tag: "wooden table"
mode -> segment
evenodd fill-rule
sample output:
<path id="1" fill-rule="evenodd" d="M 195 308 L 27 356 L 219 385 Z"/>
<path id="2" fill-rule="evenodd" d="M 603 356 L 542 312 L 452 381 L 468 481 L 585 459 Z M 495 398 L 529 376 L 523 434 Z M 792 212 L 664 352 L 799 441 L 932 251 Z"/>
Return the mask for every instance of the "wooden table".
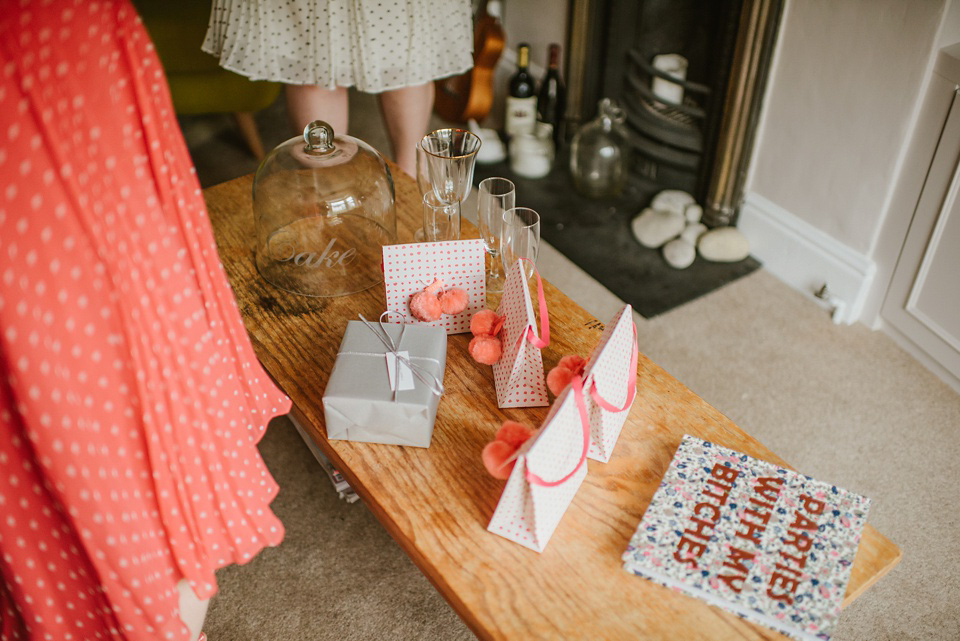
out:
<path id="1" fill-rule="evenodd" d="M 588 639 L 592 641 L 630 639 L 780 639 L 780 635 L 623 571 L 620 559 L 685 432 L 783 466 L 785 462 L 641 354 L 637 398 L 609 463 L 588 462 L 588 475 L 542 554 L 485 531 L 504 485 L 484 472 L 479 453 L 506 418 L 539 426 L 548 408 L 501 410 L 496 406 L 491 367 L 477 365 L 466 352 L 470 335 L 449 336 L 444 398 L 440 402 L 432 443 L 427 449 L 326 440 L 321 398 L 348 320 L 360 314 L 375 319 L 385 307 L 383 286 L 344 298 L 314 299 L 281 292 L 258 277 L 253 262 L 252 178 L 247 176 L 204 190 L 222 259 L 260 361 L 294 403 L 293 415 L 321 451 L 339 468 L 378 519 L 480 639 Z M 588 354 L 600 336 L 603 326 L 549 283 L 544 283 L 551 316 L 551 345 L 542 351 L 547 372 L 566 353 Z M 900 550 L 868 524 L 855 561 L 845 603 L 849 603 L 899 562 Z M 410 242 L 420 219 L 416 183 L 395 168 L 400 242 Z M 476 233 L 466 223 L 464 236 Z"/>

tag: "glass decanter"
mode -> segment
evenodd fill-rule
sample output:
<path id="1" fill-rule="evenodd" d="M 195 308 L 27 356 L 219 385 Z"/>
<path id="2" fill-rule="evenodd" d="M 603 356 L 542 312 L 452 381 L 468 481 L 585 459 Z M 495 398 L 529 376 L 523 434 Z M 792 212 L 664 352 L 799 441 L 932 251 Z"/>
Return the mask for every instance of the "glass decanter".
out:
<path id="1" fill-rule="evenodd" d="M 625 181 L 629 148 L 626 131 L 623 123 L 625 119 L 624 109 L 615 101 L 604 97 L 598 104 L 598 115 L 579 129 L 572 140 L 570 155 L 570 169 L 574 185 L 578 192 L 590 198 L 604 198 L 615 197 L 621 193 Z"/>

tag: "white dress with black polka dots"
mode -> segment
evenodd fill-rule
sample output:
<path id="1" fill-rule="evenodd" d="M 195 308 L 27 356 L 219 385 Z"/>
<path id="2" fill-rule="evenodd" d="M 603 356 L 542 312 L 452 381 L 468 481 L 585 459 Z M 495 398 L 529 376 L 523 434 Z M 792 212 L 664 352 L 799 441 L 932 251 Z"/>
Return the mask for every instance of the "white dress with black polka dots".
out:
<path id="1" fill-rule="evenodd" d="M 440 78 L 464 72 L 472 66 L 472 21 L 470 3 L 464 0 L 214 0 L 212 12 L 203 50 L 218 57 L 222 67 L 257 80 L 268 80 L 293 84 L 313 84 L 328 88 L 353 86 L 362 91 L 372 93 L 422 84 Z"/>

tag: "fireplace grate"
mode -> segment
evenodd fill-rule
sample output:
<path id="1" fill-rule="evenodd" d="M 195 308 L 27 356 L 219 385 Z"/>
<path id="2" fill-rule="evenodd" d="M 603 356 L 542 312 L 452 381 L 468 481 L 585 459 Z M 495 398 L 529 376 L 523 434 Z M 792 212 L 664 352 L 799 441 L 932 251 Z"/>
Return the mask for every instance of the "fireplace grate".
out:
<path id="1" fill-rule="evenodd" d="M 689 110 L 697 107 L 696 102 L 689 97 L 685 97 L 683 106 L 688 109 L 682 110 L 673 105 L 670 105 L 656 101 L 641 100 L 640 105 L 654 116 L 662 119 L 676 126 L 687 128 L 693 131 L 699 132 L 700 126 L 700 119 L 690 114 Z"/>
<path id="2" fill-rule="evenodd" d="M 634 154 L 631 172 L 641 178 L 660 182 L 665 186 L 693 191 L 696 186 L 704 149 L 703 124 L 706 114 L 702 106 L 711 92 L 705 85 L 684 81 L 677 82 L 684 88 L 683 104 L 669 104 L 653 93 L 651 86 L 653 78 L 658 77 L 673 81 L 670 77 L 655 68 L 648 62 L 654 55 L 634 49 L 629 52 L 623 101 L 627 115 L 629 138 Z"/>

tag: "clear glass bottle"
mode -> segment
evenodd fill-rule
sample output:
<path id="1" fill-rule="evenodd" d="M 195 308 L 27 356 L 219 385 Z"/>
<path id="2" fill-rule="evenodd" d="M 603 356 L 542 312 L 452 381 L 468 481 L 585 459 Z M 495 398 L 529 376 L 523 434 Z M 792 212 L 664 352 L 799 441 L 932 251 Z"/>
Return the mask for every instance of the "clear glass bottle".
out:
<path id="1" fill-rule="evenodd" d="M 572 140 L 570 155 L 570 169 L 574 185 L 578 192 L 590 198 L 604 198 L 615 197 L 621 193 L 625 182 L 629 149 L 626 130 L 623 124 L 625 117 L 624 111 L 616 101 L 604 97 L 598 104 L 598 115 L 579 129 Z"/>

